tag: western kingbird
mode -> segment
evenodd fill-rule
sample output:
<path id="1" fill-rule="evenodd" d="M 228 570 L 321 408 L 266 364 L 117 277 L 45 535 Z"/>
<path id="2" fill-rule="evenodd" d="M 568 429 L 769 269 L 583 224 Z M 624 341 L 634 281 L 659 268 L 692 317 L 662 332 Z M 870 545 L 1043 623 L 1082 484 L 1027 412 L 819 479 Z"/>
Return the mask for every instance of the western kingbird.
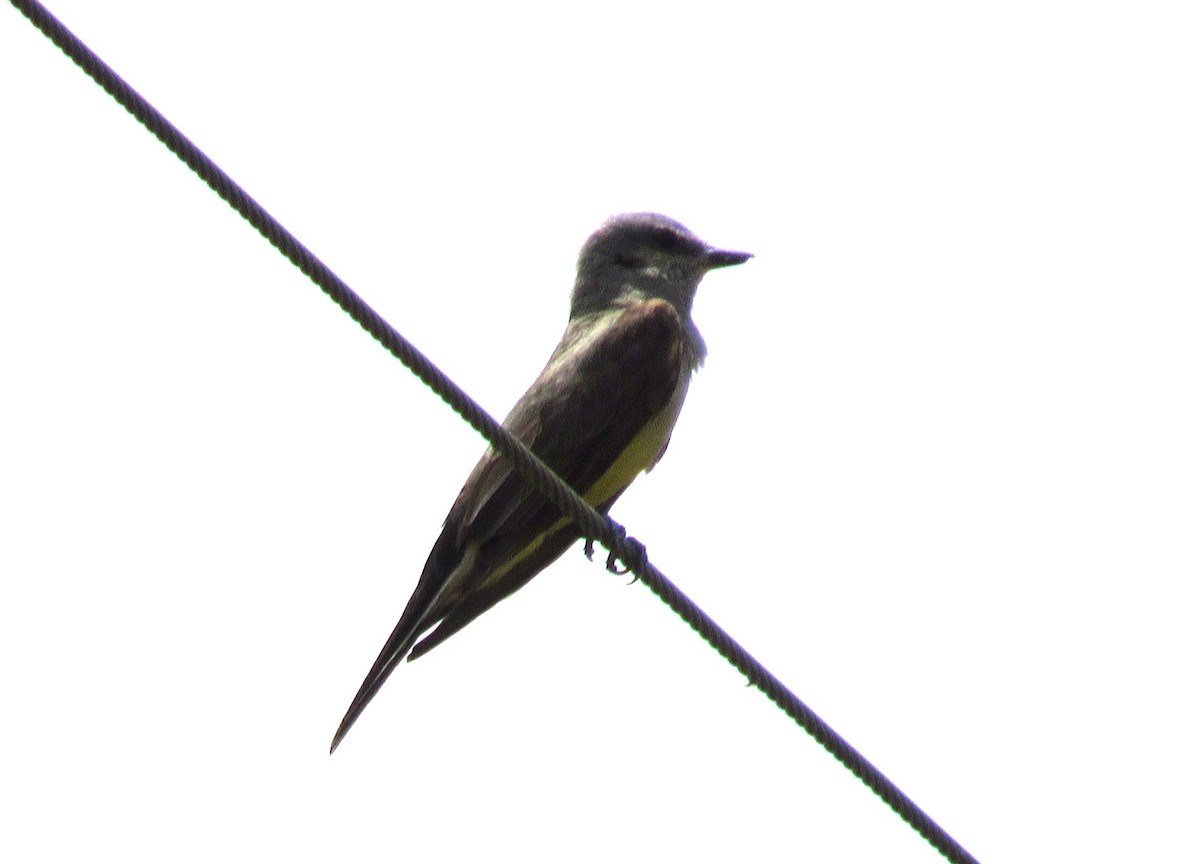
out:
<path id="1" fill-rule="evenodd" d="M 695 293 L 708 270 L 746 262 L 751 254 L 711 248 L 678 222 L 658 214 L 636 213 L 611 217 L 586 241 L 580 253 L 566 332 L 543 370 L 502 424 L 599 511 L 606 512 L 641 471 L 649 471 L 664 454 L 694 371 L 701 365 L 707 349 L 690 315 Z M 421 656 L 530 581 L 581 536 L 580 531 L 491 448 L 473 469 L 452 507 L 403 614 L 359 690 L 332 740 L 332 752 L 399 662 Z"/>

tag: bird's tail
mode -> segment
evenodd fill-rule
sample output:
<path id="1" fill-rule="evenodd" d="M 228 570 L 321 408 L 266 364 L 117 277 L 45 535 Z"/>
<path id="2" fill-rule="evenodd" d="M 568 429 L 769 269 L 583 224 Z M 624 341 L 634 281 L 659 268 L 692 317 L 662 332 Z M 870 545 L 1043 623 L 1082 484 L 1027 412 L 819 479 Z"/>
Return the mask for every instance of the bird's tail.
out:
<path id="1" fill-rule="evenodd" d="M 417 588 L 388 639 L 352 701 L 333 738 L 330 750 L 332 754 L 366 707 L 401 661 L 407 656 L 418 638 L 445 614 L 440 602 L 447 589 L 454 581 L 449 578 L 435 578 L 431 572 L 450 566 L 454 532 L 445 530 L 431 553 Z M 469 563 L 459 560 L 457 564 Z"/>

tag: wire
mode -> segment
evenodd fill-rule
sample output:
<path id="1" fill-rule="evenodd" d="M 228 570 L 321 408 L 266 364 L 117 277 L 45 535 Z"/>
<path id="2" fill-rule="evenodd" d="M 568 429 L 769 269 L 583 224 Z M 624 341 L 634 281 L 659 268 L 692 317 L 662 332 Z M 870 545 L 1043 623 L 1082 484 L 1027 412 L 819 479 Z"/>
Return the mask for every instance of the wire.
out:
<path id="1" fill-rule="evenodd" d="M 960 864 L 977 861 L 894 784 L 735 641 L 648 560 L 644 546 L 626 534 L 624 527 L 597 512 L 397 331 L 149 103 L 37 1 L 10 0 L 17 9 L 215 191 L 348 314 L 488 440 L 490 445 L 511 461 L 520 475 L 580 527 L 583 536 L 597 540 L 611 551 L 610 566 L 619 560 L 743 675 L 853 773 L 948 860 Z"/>

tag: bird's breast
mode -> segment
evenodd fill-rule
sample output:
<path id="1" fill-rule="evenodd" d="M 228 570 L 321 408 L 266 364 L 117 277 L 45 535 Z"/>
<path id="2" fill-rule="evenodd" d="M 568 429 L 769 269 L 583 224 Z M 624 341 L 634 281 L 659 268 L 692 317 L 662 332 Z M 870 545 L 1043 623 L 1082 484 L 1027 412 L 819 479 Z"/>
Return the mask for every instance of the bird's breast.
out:
<path id="1" fill-rule="evenodd" d="M 684 371 L 667 405 L 638 432 L 605 473 L 583 496 L 591 504 L 598 507 L 622 492 L 643 471 L 649 471 L 660 459 L 670 439 L 671 433 L 680 413 L 690 380 L 690 372 Z"/>

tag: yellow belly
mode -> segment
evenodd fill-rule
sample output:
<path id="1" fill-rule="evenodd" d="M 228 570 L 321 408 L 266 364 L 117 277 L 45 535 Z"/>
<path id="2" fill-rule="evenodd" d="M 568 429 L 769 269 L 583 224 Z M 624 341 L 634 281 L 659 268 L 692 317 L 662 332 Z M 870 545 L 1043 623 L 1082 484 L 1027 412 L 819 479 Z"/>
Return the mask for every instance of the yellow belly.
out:
<path id="1" fill-rule="evenodd" d="M 637 434 L 608 470 L 583 496 L 591 504 L 598 507 L 625 489 L 643 471 L 648 471 L 656 464 L 668 442 L 674 426 L 678 418 L 687 386 L 686 378 L 666 406 Z"/>
<path id="2" fill-rule="evenodd" d="M 680 412 L 689 383 L 686 371 L 667 405 L 637 434 L 604 475 L 581 496 L 594 507 L 598 507 L 620 493 L 643 471 L 648 471 L 656 464 L 668 442 Z M 490 583 L 498 580 L 542 545 L 543 541 L 570 522 L 566 517 L 562 517 L 501 566 L 490 574 L 486 581 Z"/>

